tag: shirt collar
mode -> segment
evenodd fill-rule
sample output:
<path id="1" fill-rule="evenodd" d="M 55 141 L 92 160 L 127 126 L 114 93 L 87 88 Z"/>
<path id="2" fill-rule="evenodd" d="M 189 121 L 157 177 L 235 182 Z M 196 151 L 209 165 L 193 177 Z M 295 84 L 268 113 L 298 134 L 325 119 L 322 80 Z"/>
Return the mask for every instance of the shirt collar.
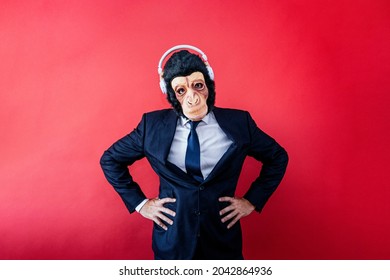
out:
<path id="1" fill-rule="evenodd" d="M 201 121 L 205 123 L 206 125 L 210 123 L 214 118 L 215 120 L 214 114 L 213 112 L 209 112 Z M 180 123 L 182 126 L 186 126 L 190 121 L 190 120 L 182 116 L 180 118 Z"/>

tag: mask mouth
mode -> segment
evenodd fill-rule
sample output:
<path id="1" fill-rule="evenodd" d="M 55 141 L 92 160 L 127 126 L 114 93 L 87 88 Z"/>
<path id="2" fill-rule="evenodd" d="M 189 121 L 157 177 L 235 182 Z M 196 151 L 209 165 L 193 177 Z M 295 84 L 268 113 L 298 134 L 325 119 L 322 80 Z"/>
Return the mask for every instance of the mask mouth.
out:
<path id="1" fill-rule="evenodd" d="M 201 120 L 208 112 L 208 107 L 206 103 L 202 104 L 201 104 L 194 106 L 189 110 L 183 110 L 183 113 L 185 117 L 189 119 L 194 121 Z"/>

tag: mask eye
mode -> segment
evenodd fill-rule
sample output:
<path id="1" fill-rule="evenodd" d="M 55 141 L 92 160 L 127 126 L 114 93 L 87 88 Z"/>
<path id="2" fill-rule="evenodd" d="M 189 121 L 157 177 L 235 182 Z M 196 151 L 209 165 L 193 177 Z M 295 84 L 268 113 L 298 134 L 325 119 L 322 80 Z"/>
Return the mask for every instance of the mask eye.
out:
<path id="1" fill-rule="evenodd" d="M 177 88 L 175 92 L 176 92 L 176 94 L 180 96 L 184 94 L 186 91 L 184 88 Z"/>
<path id="2" fill-rule="evenodd" d="M 196 90 L 203 90 L 205 86 L 204 83 L 200 82 L 196 82 L 194 86 Z"/>

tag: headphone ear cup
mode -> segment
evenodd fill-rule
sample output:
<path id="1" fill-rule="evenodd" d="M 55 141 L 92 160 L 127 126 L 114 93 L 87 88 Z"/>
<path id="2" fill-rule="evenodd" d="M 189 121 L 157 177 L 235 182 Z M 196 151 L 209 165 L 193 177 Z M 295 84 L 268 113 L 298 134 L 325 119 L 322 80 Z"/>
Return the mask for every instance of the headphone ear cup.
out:
<path id="1" fill-rule="evenodd" d="M 163 78 L 160 78 L 160 88 L 163 93 L 163 94 L 167 94 L 167 89 L 166 84 Z"/>
<path id="2" fill-rule="evenodd" d="M 207 68 L 210 79 L 214 81 L 214 73 L 212 68 L 210 67 L 212 66 L 206 65 L 206 69 Z"/>

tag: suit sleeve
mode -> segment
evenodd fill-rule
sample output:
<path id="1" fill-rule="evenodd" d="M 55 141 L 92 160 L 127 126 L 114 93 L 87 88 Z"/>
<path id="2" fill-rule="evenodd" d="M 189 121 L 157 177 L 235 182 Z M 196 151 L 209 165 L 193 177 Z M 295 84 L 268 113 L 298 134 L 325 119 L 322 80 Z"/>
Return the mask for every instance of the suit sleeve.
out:
<path id="1" fill-rule="evenodd" d="M 251 185 L 244 197 L 256 207 L 256 211 L 261 212 L 261 211 L 268 200 L 280 183 L 285 173 L 288 162 L 288 155 L 284 148 L 279 145 L 275 140 L 259 129 L 254 121 L 248 113 L 247 117 L 251 140 L 250 149 L 249 147 L 248 155 L 263 163 L 260 174 L 257 178 Z"/>
<path id="2" fill-rule="evenodd" d="M 106 178 L 120 196 L 121 197 L 130 213 L 134 212 L 137 205 L 143 201 L 146 197 L 138 185 L 133 179 L 129 172 L 128 167 L 136 161 L 144 157 L 144 144 L 145 122 L 145 114 L 137 127 L 137 128 L 127 135 L 116 142 L 104 152 L 100 160 L 100 164 Z"/>

